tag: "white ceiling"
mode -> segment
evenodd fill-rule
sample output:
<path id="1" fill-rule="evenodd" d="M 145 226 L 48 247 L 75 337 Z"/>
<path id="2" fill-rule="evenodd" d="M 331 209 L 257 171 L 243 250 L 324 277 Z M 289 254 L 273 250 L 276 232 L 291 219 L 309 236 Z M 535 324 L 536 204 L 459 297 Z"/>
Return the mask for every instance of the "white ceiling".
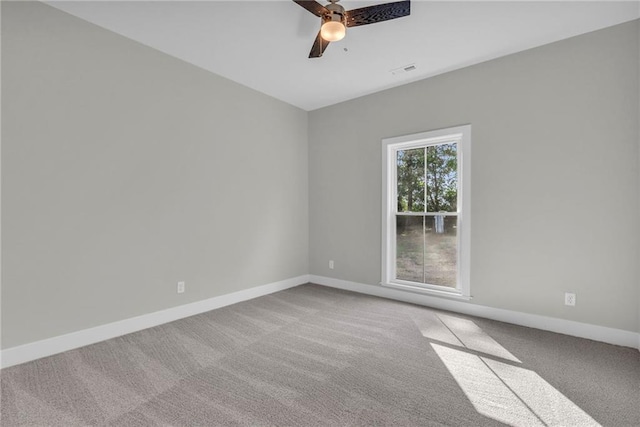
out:
<path id="1" fill-rule="evenodd" d="M 323 57 L 309 60 L 308 54 L 319 27 L 319 19 L 290 0 L 270 1 L 237 1 L 53 1 L 48 4 L 100 26 L 306 110 L 311 110 L 569 37 L 614 25 L 640 17 L 640 4 L 636 1 L 614 2 L 575 1 L 561 2 L 412 1 L 410 17 L 349 29 L 344 40 L 329 45 Z M 387 2 L 345 0 L 340 3 L 346 10 Z M 415 63 L 415 71 L 394 75 L 389 71 Z"/>

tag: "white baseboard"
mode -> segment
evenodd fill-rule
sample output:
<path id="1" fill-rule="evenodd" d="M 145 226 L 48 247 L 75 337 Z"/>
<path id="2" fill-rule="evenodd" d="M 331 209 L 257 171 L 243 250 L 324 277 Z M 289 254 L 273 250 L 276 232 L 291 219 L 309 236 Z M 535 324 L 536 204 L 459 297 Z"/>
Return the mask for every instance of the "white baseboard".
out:
<path id="1" fill-rule="evenodd" d="M 7 349 L 0 351 L 0 367 L 4 368 L 88 345 L 173 321 L 262 296 L 293 287 L 309 282 L 309 275 L 300 276 L 243 290 L 224 295 L 159 311 L 87 329 Z"/>
<path id="2" fill-rule="evenodd" d="M 0 351 L 0 367 L 4 368 L 99 342 L 198 314 L 311 282 L 322 285 L 431 307 L 505 322 L 628 347 L 640 349 L 640 334 L 633 332 L 561 319 L 489 307 L 383 287 L 313 275 L 303 275 L 297 277 L 252 288 L 119 321 L 7 349 Z"/>
<path id="3" fill-rule="evenodd" d="M 454 300 L 441 298 L 399 290 L 378 285 L 368 285 L 360 283 L 336 279 L 322 276 L 310 275 L 310 282 L 321 285 L 402 301 L 444 310 L 496 320 L 504 322 L 588 339 L 628 347 L 640 349 L 640 334 L 634 332 L 562 319 L 495 308 Z"/>

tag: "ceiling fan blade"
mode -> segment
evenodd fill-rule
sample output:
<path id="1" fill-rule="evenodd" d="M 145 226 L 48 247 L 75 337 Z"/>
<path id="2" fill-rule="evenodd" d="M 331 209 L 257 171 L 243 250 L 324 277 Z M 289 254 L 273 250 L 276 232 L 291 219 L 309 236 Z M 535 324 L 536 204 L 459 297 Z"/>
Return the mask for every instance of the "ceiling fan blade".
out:
<path id="1" fill-rule="evenodd" d="M 323 39 L 319 31 L 318 33 L 311 50 L 309 54 L 309 58 L 317 58 L 322 56 L 325 50 L 329 44 L 330 42 Z"/>
<path id="2" fill-rule="evenodd" d="M 400 1 L 398 2 L 382 4 L 346 11 L 346 18 L 347 27 L 351 27 L 381 22 L 410 15 L 410 1 Z"/>
<path id="3" fill-rule="evenodd" d="M 321 17 L 325 14 L 330 13 L 325 7 L 313 0 L 294 0 L 294 2 L 301 6 L 310 12 L 319 17 Z"/>

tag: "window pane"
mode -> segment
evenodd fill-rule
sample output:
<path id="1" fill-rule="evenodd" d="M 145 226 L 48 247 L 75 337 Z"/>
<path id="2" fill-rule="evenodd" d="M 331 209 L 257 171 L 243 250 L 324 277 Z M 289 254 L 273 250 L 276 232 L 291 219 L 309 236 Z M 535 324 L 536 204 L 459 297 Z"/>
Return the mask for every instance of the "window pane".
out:
<path id="1" fill-rule="evenodd" d="M 424 217 L 420 216 L 396 216 L 396 278 L 399 279 L 422 283 L 424 276 L 424 236 L 423 223 Z"/>
<path id="2" fill-rule="evenodd" d="M 426 176 L 427 182 L 427 212 L 457 212 L 457 143 L 430 146 L 427 149 L 427 172 Z"/>
<path id="3" fill-rule="evenodd" d="M 424 212 L 425 192 L 425 148 L 416 149 L 403 150 L 397 151 L 397 193 L 398 197 L 397 204 L 397 212 Z"/>
<path id="4" fill-rule="evenodd" d="M 457 281 L 457 216 L 450 216 L 434 215 L 425 218 L 425 254 L 424 258 L 425 278 L 424 283 L 443 286 L 456 287 Z"/>

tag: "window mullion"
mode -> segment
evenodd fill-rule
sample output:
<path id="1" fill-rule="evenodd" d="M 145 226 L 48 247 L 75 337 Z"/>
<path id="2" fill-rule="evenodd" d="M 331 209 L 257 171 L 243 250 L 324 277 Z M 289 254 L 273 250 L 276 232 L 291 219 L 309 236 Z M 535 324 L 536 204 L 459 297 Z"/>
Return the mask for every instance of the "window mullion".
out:
<path id="1" fill-rule="evenodd" d="M 423 215 L 422 228 L 423 251 L 422 256 L 422 264 L 423 276 L 422 283 L 426 283 L 426 251 L 427 247 L 426 236 L 426 215 Z M 427 170 L 428 166 L 427 145 L 424 148 L 424 206 L 423 210 L 425 214 L 428 212 L 428 202 Z"/>
<path id="2" fill-rule="evenodd" d="M 428 196 L 427 195 L 427 171 L 428 163 L 427 158 L 428 160 L 427 153 L 427 146 L 425 146 L 424 149 L 424 209 L 423 209 L 425 213 L 428 212 L 427 205 Z"/>
<path id="3" fill-rule="evenodd" d="M 427 248 L 426 239 L 426 216 L 423 216 L 422 226 L 423 248 L 422 260 L 423 278 L 422 283 L 426 283 L 426 246 Z M 426 210 L 426 205 L 425 208 Z"/>

